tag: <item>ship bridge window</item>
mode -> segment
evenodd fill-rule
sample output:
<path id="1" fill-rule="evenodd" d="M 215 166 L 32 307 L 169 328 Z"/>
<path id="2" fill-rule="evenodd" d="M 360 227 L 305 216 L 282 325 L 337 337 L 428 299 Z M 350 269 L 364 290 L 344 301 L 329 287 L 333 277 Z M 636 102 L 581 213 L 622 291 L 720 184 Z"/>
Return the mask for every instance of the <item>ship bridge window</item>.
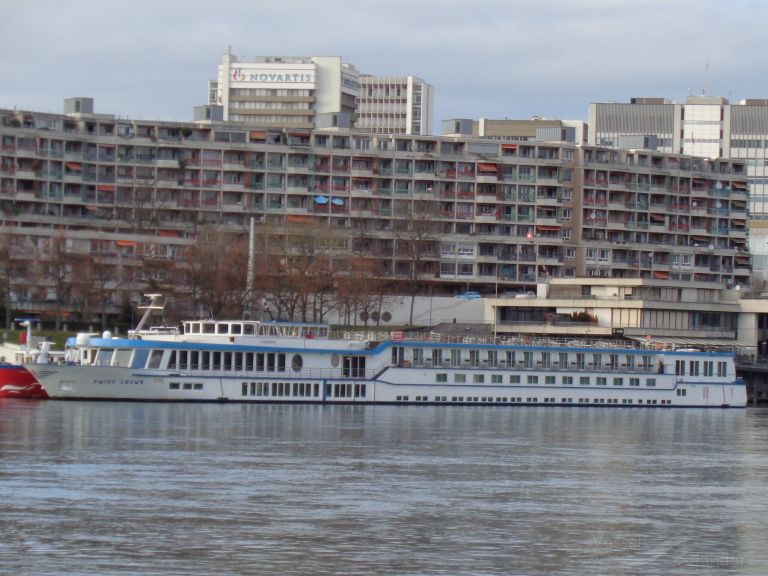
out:
<path id="1" fill-rule="evenodd" d="M 110 365 L 114 349 L 110 348 L 102 348 L 104 349 L 99 349 L 97 357 L 96 364 L 100 366 L 108 366 Z"/>
<path id="2" fill-rule="evenodd" d="M 117 366 L 126 367 L 130 366 L 130 359 L 132 350 L 128 349 L 117 349 L 115 355 L 115 357 L 113 361 L 113 365 Z"/>
<path id="3" fill-rule="evenodd" d="M 216 330 L 217 334 L 227 334 L 228 332 L 229 326 L 230 325 L 221 323 L 222 324 L 216 324 Z"/>
<path id="4" fill-rule="evenodd" d="M 149 362 L 147 367 L 150 369 L 159 369 L 160 365 L 163 354 L 163 350 L 152 350 L 151 353 Z"/>
<path id="5" fill-rule="evenodd" d="M 149 354 L 149 350 L 142 349 L 135 350 L 131 367 L 134 368 L 144 368 Z"/>
<path id="6" fill-rule="evenodd" d="M 242 333 L 242 324 L 232 324 L 230 327 L 230 333 L 233 334 L 238 334 L 238 335 Z"/>
<path id="7" fill-rule="evenodd" d="M 215 332 L 215 324 L 213 323 L 208 322 L 202 324 L 202 332 L 206 334 L 214 334 Z"/>
<path id="8" fill-rule="evenodd" d="M 246 335 L 253 335 L 254 333 L 254 325 L 252 324 L 246 324 L 243 326 L 244 330 L 243 333 Z"/>

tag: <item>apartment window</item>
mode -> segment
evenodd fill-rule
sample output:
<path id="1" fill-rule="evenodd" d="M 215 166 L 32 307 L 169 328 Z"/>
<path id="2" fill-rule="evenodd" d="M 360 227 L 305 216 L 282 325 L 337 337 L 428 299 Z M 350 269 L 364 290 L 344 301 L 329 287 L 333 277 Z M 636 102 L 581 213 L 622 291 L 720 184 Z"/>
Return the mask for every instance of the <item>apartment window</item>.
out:
<path id="1" fill-rule="evenodd" d="M 455 374 L 454 377 L 454 382 L 457 383 L 466 383 L 466 375 L 464 374 Z"/>
<path id="2" fill-rule="evenodd" d="M 534 385 L 538 384 L 538 376 L 536 375 L 528 375 L 527 379 L 527 383 L 530 385 Z"/>
<path id="3" fill-rule="evenodd" d="M 556 383 L 556 377 L 553 375 L 549 375 L 545 376 L 545 384 L 550 385 L 555 385 Z"/>
<path id="4" fill-rule="evenodd" d="M 571 376 L 562 376 L 561 383 L 564 385 L 572 385 L 573 383 L 573 377 Z"/>
<path id="5" fill-rule="evenodd" d="M 520 375 L 516 374 L 514 375 L 510 375 L 509 380 L 510 384 L 520 384 Z"/>
<path id="6" fill-rule="evenodd" d="M 447 374 L 445 373 L 439 373 L 437 374 L 436 375 L 436 382 L 439 383 L 447 383 L 448 379 L 447 378 Z"/>

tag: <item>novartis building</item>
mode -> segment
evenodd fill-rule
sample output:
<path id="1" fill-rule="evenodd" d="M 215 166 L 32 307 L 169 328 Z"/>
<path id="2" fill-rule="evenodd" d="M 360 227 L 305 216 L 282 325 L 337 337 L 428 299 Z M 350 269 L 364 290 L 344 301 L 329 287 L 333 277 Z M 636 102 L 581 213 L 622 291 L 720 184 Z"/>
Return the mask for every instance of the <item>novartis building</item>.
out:
<path id="1" fill-rule="evenodd" d="M 308 128 L 352 127 L 354 120 L 356 102 L 359 92 L 359 74 L 355 67 L 334 56 L 292 57 L 257 57 L 251 60 L 242 60 L 230 53 L 226 53 L 218 67 L 217 79 L 209 82 L 209 104 L 222 106 L 222 120 L 247 125 L 263 127 Z"/>

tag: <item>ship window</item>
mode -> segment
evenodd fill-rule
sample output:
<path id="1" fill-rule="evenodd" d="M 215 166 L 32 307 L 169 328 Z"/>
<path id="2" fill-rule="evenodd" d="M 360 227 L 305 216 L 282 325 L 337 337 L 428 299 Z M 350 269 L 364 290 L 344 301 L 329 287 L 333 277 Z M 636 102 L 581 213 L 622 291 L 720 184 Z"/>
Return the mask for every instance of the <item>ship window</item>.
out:
<path id="1" fill-rule="evenodd" d="M 228 332 L 229 325 L 225 324 L 217 324 L 216 326 L 216 330 L 217 334 L 227 334 Z"/>
<path id="2" fill-rule="evenodd" d="M 171 382 L 169 385 L 169 389 L 174 390 L 179 390 L 180 386 L 181 385 L 177 382 Z"/>
<path id="3" fill-rule="evenodd" d="M 538 384 L 538 375 L 529 375 L 527 378 L 527 383 L 530 384 Z"/>
<path id="4" fill-rule="evenodd" d="M 444 383 L 447 382 L 447 373 L 439 373 L 437 374 L 436 375 L 436 382 L 440 383 Z"/>
<path id="5" fill-rule="evenodd" d="M 188 382 L 183 384 L 183 389 L 186 390 L 191 390 L 192 388 L 192 383 L 191 383 Z"/>
<path id="6" fill-rule="evenodd" d="M 291 365 L 292 369 L 294 372 L 298 372 L 302 370 L 303 364 L 303 360 L 300 354 L 294 354 L 292 358 Z"/>
<path id="7" fill-rule="evenodd" d="M 203 384 L 201 383 L 194 383 L 194 389 L 197 390 L 202 390 L 203 388 Z"/>
<path id="8" fill-rule="evenodd" d="M 553 375 L 547 375 L 549 376 L 545 376 L 545 383 L 548 385 L 552 385 L 556 384 L 556 377 Z"/>
<path id="9" fill-rule="evenodd" d="M 157 369 L 160 367 L 160 363 L 162 358 L 163 352 L 162 350 L 152 350 L 151 353 L 149 362 L 147 367 L 150 369 Z"/>
<path id="10" fill-rule="evenodd" d="M 454 382 L 457 383 L 465 383 L 466 381 L 466 375 L 464 374 L 455 374 L 454 377 Z"/>
<path id="11" fill-rule="evenodd" d="M 100 366 L 109 366 L 110 364 L 114 349 L 110 348 L 102 348 L 104 349 L 99 349 L 96 364 Z"/>
<path id="12" fill-rule="evenodd" d="M 596 378 L 596 385 L 601 386 L 605 386 L 607 383 L 607 379 L 608 378 L 599 376 L 597 377 Z"/>
<path id="13" fill-rule="evenodd" d="M 655 387 L 656 383 L 656 379 L 654 378 L 650 378 L 646 379 L 646 386 L 649 387 Z"/>
<path id="14" fill-rule="evenodd" d="M 588 376 L 584 376 L 580 377 L 580 385 L 590 385 L 590 377 Z"/>
<path id="15" fill-rule="evenodd" d="M 246 324 L 242 327 L 244 328 L 243 333 L 243 334 L 248 335 L 253 335 L 254 333 L 254 325 L 252 324 Z"/>
<path id="16" fill-rule="evenodd" d="M 632 386 L 639 386 L 640 384 L 640 379 L 636 377 L 631 377 L 629 380 L 629 385 Z"/>
<path id="17" fill-rule="evenodd" d="M 202 323 L 203 333 L 208 334 L 213 334 L 215 331 L 215 324 L 213 323 Z"/>
<path id="18" fill-rule="evenodd" d="M 231 334 L 238 334 L 238 335 L 242 333 L 242 324 L 232 324 L 231 327 Z"/>
<path id="19" fill-rule="evenodd" d="M 501 374 L 495 374 L 491 375 L 491 382 L 494 384 L 502 384 L 503 382 L 503 378 Z"/>
<path id="20" fill-rule="evenodd" d="M 562 384 L 565 385 L 572 385 L 573 383 L 573 377 L 571 376 L 562 376 Z"/>
<path id="21" fill-rule="evenodd" d="M 614 377 L 616 378 L 613 378 L 613 385 L 616 386 L 623 386 L 623 378 L 618 377 Z"/>
<path id="22" fill-rule="evenodd" d="M 473 383 L 477 384 L 481 384 L 484 383 L 484 375 L 482 374 L 475 374 L 473 377 Z"/>
<path id="23" fill-rule="evenodd" d="M 519 384 L 520 382 L 520 375 L 518 374 L 514 375 L 510 375 L 510 376 L 509 380 L 510 384 Z"/>

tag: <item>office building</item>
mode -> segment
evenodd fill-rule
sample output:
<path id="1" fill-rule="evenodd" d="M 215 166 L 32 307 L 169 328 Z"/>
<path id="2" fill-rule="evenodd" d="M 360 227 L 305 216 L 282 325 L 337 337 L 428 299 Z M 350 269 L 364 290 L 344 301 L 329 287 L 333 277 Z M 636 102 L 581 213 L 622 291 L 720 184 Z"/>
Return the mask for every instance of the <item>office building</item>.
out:
<path id="1" fill-rule="evenodd" d="M 364 74 L 360 76 L 360 89 L 357 101 L 357 119 L 354 128 L 378 134 L 398 134 L 431 135 L 433 127 L 433 86 L 414 76 L 396 77 L 383 77 Z"/>
<path id="2" fill-rule="evenodd" d="M 359 94 L 359 73 L 352 65 L 342 62 L 341 57 L 258 57 L 251 60 L 240 59 L 231 53 L 225 53 L 218 68 L 217 79 L 209 82 L 209 104 L 221 106 L 224 121 L 266 128 L 274 127 L 297 128 L 322 128 L 337 127 L 350 128 L 353 124 L 357 98 Z"/>

